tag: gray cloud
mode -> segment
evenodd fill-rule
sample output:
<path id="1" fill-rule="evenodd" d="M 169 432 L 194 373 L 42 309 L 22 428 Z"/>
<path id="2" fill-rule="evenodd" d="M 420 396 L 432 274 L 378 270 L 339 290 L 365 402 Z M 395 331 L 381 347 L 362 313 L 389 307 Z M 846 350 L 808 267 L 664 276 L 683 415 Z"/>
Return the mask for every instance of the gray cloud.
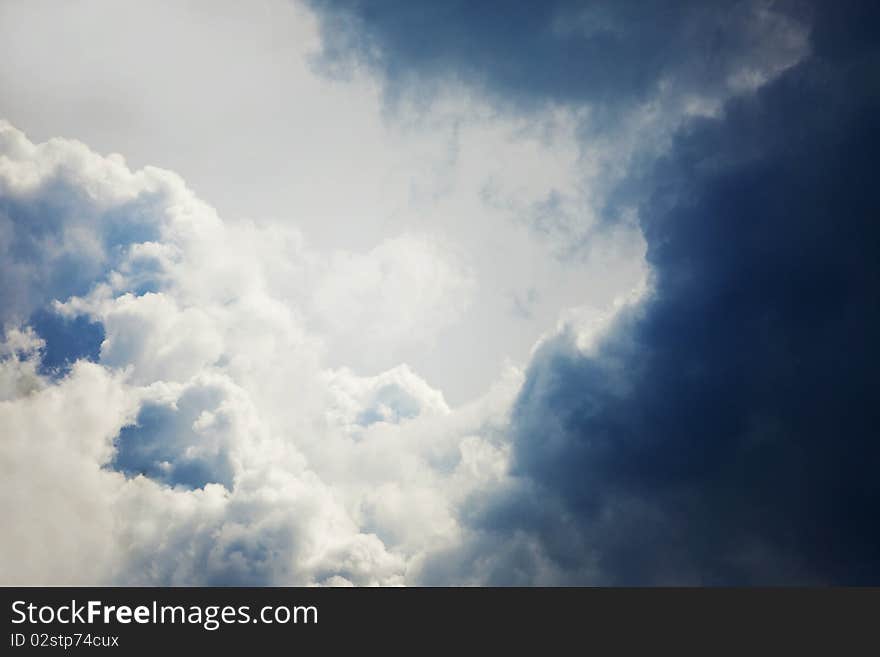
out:
<path id="1" fill-rule="evenodd" d="M 790 62 L 800 54 L 806 12 L 789 2 L 784 13 L 766 2 L 734 2 L 717 5 L 679 0 L 659 3 L 570 1 L 535 2 L 428 2 L 340 0 L 311 0 L 323 21 L 323 64 L 331 70 L 341 70 L 353 60 L 365 62 L 385 75 L 392 96 L 406 92 L 407 87 L 439 80 L 463 80 L 485 89 L 501 104 L 526 109 L 550 102 L 588 104 L 610 120 L 621 107 L 651 100 L 665 83 L 709 94 L 738 77 L 759 74 L 774 63 Z"/>
<path id="2" fill-rule="evenodd" d="M 727 103 L 722 118 L 696 121 L 680 132 L 670 153 L 636 182 L 646 193 L 640 216 L 655 281 L 644 301 L 623 310 L 587 353 L 578 348 L 574 334 L 564 333 L 544 344 L 534 357 L 513 414 L 513 472 L 518 482 L 496 499 L 473 499 L 464 509 L 473 534 L 461 553 L 444 556 L 446 577 L 503 583 L 676 584 L 865 584 L 880 581 L 880 535 L 874 520 L 880 499 L 877 412 L 872 396 L 880 354 L 876 337 L 880 332 L 877 212 L 880 207 L 871 173 L 880 137 L 877 42 L 863 31 L 878 19 L 874 4 L 853 4 L 816 23 L 815 55 L 751 96 Z M 497 545 L 520 546 L 487 559 L 478 557 Z M 444 564 L 433 563 L 424 574 L 430 582 Z M 450 573 L 448 563 L 457 559 L 461 570 Z"/>

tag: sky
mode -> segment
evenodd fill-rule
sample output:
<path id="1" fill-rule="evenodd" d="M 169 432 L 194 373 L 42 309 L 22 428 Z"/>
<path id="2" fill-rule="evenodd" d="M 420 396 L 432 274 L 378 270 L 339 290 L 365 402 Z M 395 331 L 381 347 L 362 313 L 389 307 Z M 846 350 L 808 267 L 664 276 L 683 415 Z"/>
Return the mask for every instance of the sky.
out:
<path id="1" fill-rule="evenodd" d="M 873 3 L 751 0 L 731 2 L 408 2 L 354 0 L 175 2 L 0 0 L 0 521 L 0 584 L 158 585 L 639 585 L 880 584 L 877 376 L 880 327 L 880 246 L 873 160 L 880 131 L 880 51 Z"/>

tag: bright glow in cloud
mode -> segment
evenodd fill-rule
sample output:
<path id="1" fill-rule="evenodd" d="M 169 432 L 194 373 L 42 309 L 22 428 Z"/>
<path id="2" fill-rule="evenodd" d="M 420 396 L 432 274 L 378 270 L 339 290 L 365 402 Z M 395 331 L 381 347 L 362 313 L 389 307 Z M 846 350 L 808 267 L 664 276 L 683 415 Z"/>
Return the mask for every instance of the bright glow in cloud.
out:
<path id="1" fill-rule="evenodd" d="M 518 376 L 453 415 L 442 394 L 404 365 L 370 378 L 320 366 L 328 344 L 308 330 L 309 323 L 344 329 L 353 321 L 377 341 L 429 335 L 425 321 L 446 321 L 467 279 L 443 247 L 427 238 L 400 237 L 364 254 L 306 252 L 298 232 L 246 224 L 226 225 L 174 175 L 154 168 L 132 173 L 118 158 L 102 158 L 78 143 L 59 140 L 35 146 L 14 128 L 4 123 L 0 181 L 15 231 L 29 218 L 19 210 L 51 190 L 63 190 L 40 237 L 62 245 L 67 237 L 65 217 L 79 217 L 77 240 L 93 245 L 95 259 L 115 266 L 81 285 L 89 293 L 58 302 L 66 282 L 26 290 L 33 305 L 51 304 L 64 317 L 87 315 L 105 329 L 98 365 L 81 361 L 58 383 L 39 373 L 38 362 L 45 343 L 31 330 L 9 325 L 2 360 L 5 495 L 14 502 L 2 518 L 16 527 L 17 558 L 4 561 L 3 581 L 119 581 L 135 583 L 233 582 L 282 583 L 404 583 L 409 562 L 438 539 L 455 536 L 454 500 L 503 470 L 504 450 L 491 435 L 516 391 Z M 113 219 L 136 207 L 140 230 L 119 233 Z M 79 568 L 79 561 L 92 559 L 104 554 L 102 567 Z M 29 265 L 51 271 L 54 259 Z M 53 506 L 53 522 L 45 523 L 44 506 Z M 391 292 L 393 304 L 377 292 Z"/>
<path id="2" fill-rule="evenodd" d="M 247 240 L 247 219 L 279 226 L 289 249 L 297 240 L 329 253 L 323 265 L 340 271 L 322 281 L 326 288 L 313 317 L 328 342 L 327 362 L 373 374 L 405 362 L 431 380 L 454 404 L 476 398 L 498 376 L 508 358 L 523 364 L 533 343 L 568 306 L 587 304 L 604 308 L 643 277 L 642 240 L 632 222 L 604 232 L 591 231 L 602 192 L 598 163 L 620 158 L 620 144 L 612 141 L 583 150 L 577 135 L 585 115 L 579 108 L 550 108 L 539 116 L 525 118 L 501 112 L 465 86 L 450 87 L 429 106 L 412 98 L 390 107 L 383 97 L 381 81 L 357 68 L 341 79 L 327 79 L 314 64 L 322 44 L 315 18 L 296 4 L 280 0 L 242 3 L 120 3 L 97 0 L 61 5 L 40 2 L 6 3 L 0 9 L 0 86 L 6 91 L 0 113 L 36 140 L 73 136 L 102 153 L 123 153 L 130 166 L 161 165 L 177 172 Z M 303 267 L 297 258 L 267 276 L 277 298 L 299 305 Z M 64 242 L 88 263 L 97 263 L 93 245 L 73 244 L 73 233 Z M 143 246 L 143 258 L 172 258 L 168 245 Z M 396 274 L 406 260 L 423 262 L 411 278 Z M 372 273 L 363 268 L 382 254 L 385 260 Z M 381 327 L 376 319 L 391 312 Z"/>

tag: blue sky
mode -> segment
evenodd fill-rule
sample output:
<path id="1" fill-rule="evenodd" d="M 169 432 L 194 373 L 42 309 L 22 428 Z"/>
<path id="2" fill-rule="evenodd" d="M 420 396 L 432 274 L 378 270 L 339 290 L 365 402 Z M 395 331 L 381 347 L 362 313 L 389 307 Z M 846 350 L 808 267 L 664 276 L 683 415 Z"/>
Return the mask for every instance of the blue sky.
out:
<path id="1" fill-rule="evenodd" d="M 768 2 L 705 3 L 280 1 L 200 3 L 26 2 L 0 2 L 0 311 L 0 463 L 4 471 L 2 583 L 337 585 L 866 584 L 880 580 L 875 379 L 878 362 L 878 232 L 871 160 L 878 142 L 877 10 L 869 3 Z"/>

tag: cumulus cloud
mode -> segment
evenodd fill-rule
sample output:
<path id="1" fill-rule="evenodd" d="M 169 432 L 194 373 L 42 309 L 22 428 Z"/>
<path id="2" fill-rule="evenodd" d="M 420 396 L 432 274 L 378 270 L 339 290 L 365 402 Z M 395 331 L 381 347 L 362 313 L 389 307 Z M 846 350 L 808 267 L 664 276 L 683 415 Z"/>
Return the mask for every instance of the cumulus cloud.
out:
<path id="1" fill-rule="evenodd" d="M 114 519 L 109 508 L 119 496 L 122 477 L 101 470 L 101 465 L 111 458 L 113 437 L 130 418 L 136 407 L 135 400 L 113 375 L 97 365 L 81 362 L 59 385 L 31 384 L 16 397 L 0 402 L 3 431 L 3 440 L 0 461 L 4 475 L 2 485 L 4 504 L 3 522 L 8 523 L 0 577 L 5 584 L 69 583 L 90 584 L 112 581 L 116 562 L 113 543 Z M 0 366 L 5 381 L 18 363 L 5 359 Z"/>
<path id="2" fill-rule="evenodd" d="M 431 536 L 455 534 L 449 489 L 476 485 L 475 461 L 504 459 L 501 448 L 483 438 L 489 413 L 450 423 L 445 397 L 405 365 L 369 378 L 320 365 L 328 343 L 310 327 L 361 327 L 377 345 L 387 337 L 429 339 L 433 321 L 449 317 L 466 296 L 467 272 L 447 248 L 427 235 L 406 235 L 359 254 L 310 250 L 297 232 L 250 224 L 226 225 L 173 174 L 157 169 L 130 171 L 119 157 L 100 157 L 79 143 L 59 139 L 36 145 L 5 122 L 0 175 L 12 266 L 30 269 L 20 301 L 7 304 L 0 381 L 2 386 L 4 498 L 16 553 L 3 558 L 2 580 L 8 583 L 313 583 L 404 584 L 409 563 L 430 545 Z M 56 254 L 67 252 L 89 264 L 71 278 L 54 274 L 71 266 Z M 90 335 L 82 349 L 70 337 Z"/>

